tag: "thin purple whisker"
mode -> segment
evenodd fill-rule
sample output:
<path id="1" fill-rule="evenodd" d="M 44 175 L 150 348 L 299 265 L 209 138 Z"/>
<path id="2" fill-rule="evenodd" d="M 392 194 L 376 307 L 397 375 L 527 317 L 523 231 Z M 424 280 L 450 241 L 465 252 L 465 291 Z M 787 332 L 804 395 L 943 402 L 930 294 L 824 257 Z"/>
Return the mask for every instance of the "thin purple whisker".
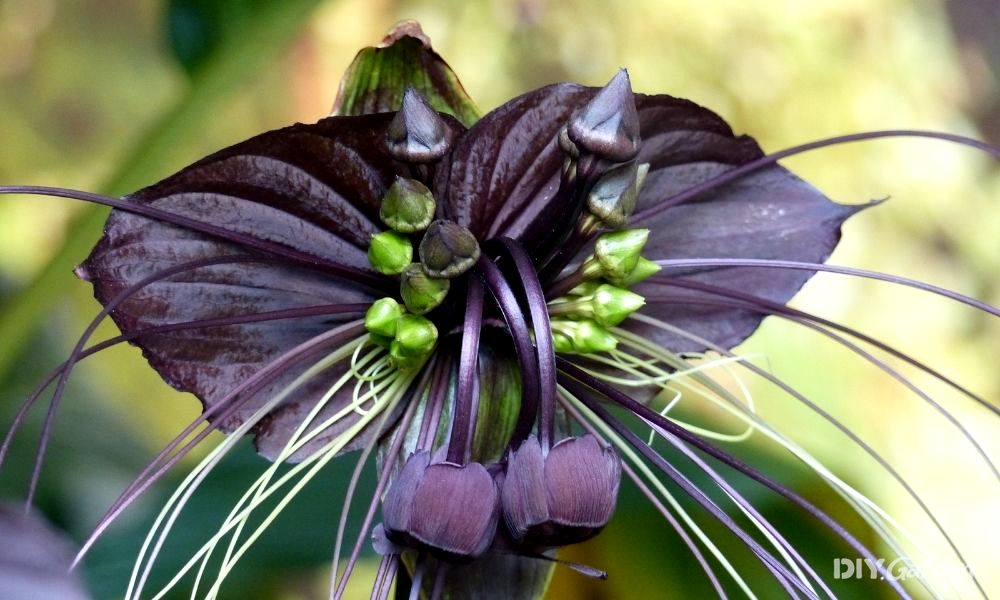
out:
<path id="1" fill-rule="evenodd" d="M 751 306 L 759 306 L 766 312 L 792 321 L 813 329 L 837 342 L 860 356 L 909 389 L 938 412 L 958 430 L 965 439 L 975 450 L 990 469 L 996 479 L 1000 482 L 1000 473 L 985 450 L 959 420 L 939 403 L 893 368 L 843 337 L 828 330 L 818 324 L 812 323 L 810 317 L 797 315 L 790 309 L 759 297 L 720 287 L 689 280 L 660 278 L 656 281 L 665 285 L 671 285 L 744 301 Z M 996 408 L 985 404 L 989 408 Z"/>
<path id="2" fill-rule="evenodd" d="M 885 130 L 857 133 L 827 138 L 788 148 L 765 156 L 734 168 L 719 175 L 667 198 L 654 205 L 638 211 L 632 216 L 631 223 L 636 224 L 645 219 L 656 215 L 666 209 L 693 199 L 706 192 L 722 186 L 750 173 L 774 164 L 784 158 L 816 149 L 837 145 L 881 138 L 911 137 L 938 139 L 978 149 L 1000 160 L 1000 149 L 980 141 L 959 135 L 931 131 L 911 130 Z"/>
<path id="3" fill-rule="evenodd" d="M 695 258 L 693 259 L 672 259 L 654 260 L 659 266 L 666 268 L 709 267 L 738 267 L 786 269 L 827 272 L 873 279 L 918 289 L 945 297 L 981 310 L 995 316 L 1000 316 L 1000 309 L 987 303 L 942 287 L 905 277 L 857 268 L 817 263 L 768 259 L 720 258 Z"/>
<path id="4" fill-rule="evenodd" d="M 99 522 L 82 546 L 73 563 L 74 568 L 90 548 L 113 521 L 137 498 L 186 454 L 213 431 L 215 427 L 205 427 L 177 452 L 160 465 L 161 461 L 201 424 L 214 417 L 223 420 L 237 411 L 258 392 L 284 374 L 289 369 L 312 357 L 325 351 L 328 344 L 335 344 L 346 338 L 353 338 L 363 331 L 363 324 L 359 322 L 342 326 L 313 338 L 279 356 L 266 367 L 249 378 L 217 402 L 208 407 L 162 450 L 154 458 L 133 482 L 122 492 Z"/>
<path id="5" fill-rule="evenodd" d="M 323 272 L 365 285 L 375 290 L 392 291 L 393 287 L 387 284 L 389 280 L 372 271 L 368 271 L 335 263 L 317 256 L 273 242 L 227 229 L 180 215 L 135 202 L 131 202 L 88 192 L 43 186 L 0 186 L 0 194 L 20 194 L 59 197 L 83 201 L 110 207 L 181 227 L 249 248 L 288 259 L 297 264 L 310 267 Z"/>
<path id="6" fill-rule="evenodd" d="M 772 574 L 790 597 L 796 598 L 795 589 L 813 600 L 817 597 L 771 553 L 741 527 L 707 495 L 676 468 L 645 443 L 632 431 L 609 413 L 598 403 L 589 398 L 585 388 L 589 388 L 603 395 L 604 391 L 593 384 L 590 377 L 581 371 L 575 372 L 567 370 L 568 361 L 558 359 L 562 373 L 569 375 L 570 380 L 562 379 L 560 383 L 576 397 L 602 421 L 657 467 L 687 494 L 744 543 Z"/>
<path id="7" fill-rule="evenodd" d="M 688 443 L 795 504 L 821 522 L 862 556 L 875 562 L 874 554 L 835 520 L 807 500 L 731 455 L 721 450 L 663 416 L 612 387 L 592 377 L 568 361 L 560 358 L 559 362 L 560 370 L 577 382 L 577 390 L 582 386 L 590 388 L 611 402 L 624 408 L 637 416 L 662 428 L 662 433 Z M 668 464 L 664 459 L 654 452 L 633 433 L 619 424 L 638 445 L 637 449 L 644 452 L 640 447 L 648 449 L 647 458 L 659 463 Z M 583 395 L 580 399 L 601 418 L 610 424 L 611 415 L 596 402 Z M 900 597 L 909 598 L 908 594 L 880 565 L 876 565 L 879 572 Z"/>
<path id="8" fill-rule="evenodd" d="M 918 505 L 947 543 L 958 559 L 965 565 L 969 564 L 956 544 L 926 503 L 907 480 L 879 453 L 853 431 L 827 411 L 782 380 L 749 361 L 739 361 L 739 365 L 785 392 L 837 429 L 855 445 L 861 449 L 896 481 Z M 704 338 L 678 329 L 677 333 L 724 356 L 736 358 L 737 355 Z M 987 597 L 975 575 L 970 570 L 970 576 L 983 596 Z"/>
<path id="9" fill-rule="evenodd" d="M 700 549 L 680 523 L 627 462 L 623 461 L 621 466 L 623 471 L 643 495 L 666 520 L 692 554 L 720 599 L 727 600 L 728 597 L 716 574 Z M 566 414 L 582 427 L 585 431 L 594 436 L 604 444 L 608 443 L 604 436 L 585 419 L 574 406 L 560 395 L 558 400 Z"/>

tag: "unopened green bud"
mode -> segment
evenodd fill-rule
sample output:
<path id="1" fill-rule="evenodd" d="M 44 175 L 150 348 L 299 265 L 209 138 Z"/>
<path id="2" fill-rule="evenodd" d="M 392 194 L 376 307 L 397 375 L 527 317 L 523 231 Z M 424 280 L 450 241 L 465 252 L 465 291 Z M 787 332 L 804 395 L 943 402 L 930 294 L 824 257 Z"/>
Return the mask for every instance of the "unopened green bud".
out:
<path id="1" fill-rule="evenodd" d="M 432 277 L 447 278 L 457 277 L 470 269 L 480 257 L 480 248 L 475 236 L 466 228 L 451 221 L 437 220 L 429 226 L 419 246 L 419 255 L 425 272 Z"/>
<path id="2" fill-rule="evenodd" d="M 405 312 L 402 306 L 392 298 L 386 297 L 375 301 L 365 314 L 365 327 L 370 333 L 390 338 L 395 337 L 397 328 L 397 321 Z"/>
<path id="3" fill-rule="evenodd" d="M 438 336 L 438 331 L 434 324 L 429 319 L 416 315 L 405 314 L 397 320 L 397 330 L 396 335 L 390 346 L 390 357 L 393 365 L 399 368 L 406 368 L 418 365 L 434 350 Z"/>
<path id="4" fill-rule="evenodd" d="M 574 296 L 578 296 L 583 297 L 588 296 L 592 296 L 602 284 L 602 282 L 598 280 L 589 280 L 581 283 L 569 291 L 567 295 Z"/>
<path id="5" fill-rule="evenodd" d="M 396 231 L 404 233 L 411 233 L 425 230 L 433 219 L 435 211 L 435 202 L 431 191 L 423 184 L 416 180 L 397 177 L 383 199 L 380 210 L 380 217 L 385 224 Z"/>
<path id="6" fill-rule="evenodd" d="M 599 324 L 606 327 L 616 326 L 646 303 L 643 297 L 628 290 L 605 284 L 599 287 L 592 297 L 591 303 L 594 320 Z"/>
<path id="7" fill-rule="evenodd" d="M 559 318 L 551 320 L 554 344 L 556 352 L 584 354 L 598 352 L 605 352 L 615 349 L 618 341 L 607 330 L 592 319 L 571 320 Z"/>
<path id="8" fill-rule="evenodd" d="M 617 345 L 617 339 L 612 335 L 603 327 L 593 320 L 585 319 L 577 322 L 572 336 L 575 348 L 580 353 L 607 352 L 615 349 Z"/>
<path id="9" fill-rule="evenodd" d="M 386 231 L 375 235 L 371 239 L 368 251 L 369 262 L 378 272 L 388 275 L 400 274 L 412 262 L 413 254 L 413 247 L 409 239 L 405 236 L 393 231 Z"/>
<path id="10" fill-rule="evenodd" d="M 571 337 L 565 333 L 558 331 L 553 331 L 553 341 L 554 351 L 557 353 L 570 354 L 575 353 L 574 345 Z"/>
<path id="11" fill-rule="evenodd" d="M 603 275 L 610 279 L 623 278 L 637 266 L 641 253 L 650 233 L 648 229 L 626 229 L 602 234 L 596 242 L 594 254 L 601 267 Z"/>
<path id="12" fill-rule="evenodd" d="M 645 280 L 663 269 L 656 263 L 641 256 L 635 268 L 634 268 L 622 278 L 610 279 L 615 285 L 622 287 L 629 288 Z"/>
<path id="13" fill-rule="evenodd" d="M 450 285 L 449 280 L 431 277 L 425 271 L 420 263 L 412 263 L 403 270 L 401 277 L 401 283 L 400 292 L 405 305 L 409 311 L 418 315 L 428 312 L 442 303 L 447 295 Z"/>
<path id="14" fill-rule="evenodd" d="M 377 334 L 371 333 L 369 338 L 372 343 L 379 346 L 387 349 L 390 348 L 393 341 L 393 338 Z"/>
<path id="15" fill-rule="evenodd" d="M 587 200 L 589 210 L 601 223 L 605 227 L 614 229 L 624 226 L 635 209 L 639 191 L 649 169 L 649 163 L 638 164 L 633 161 L 612 168 L 599 179 L 588 194 Z"/>

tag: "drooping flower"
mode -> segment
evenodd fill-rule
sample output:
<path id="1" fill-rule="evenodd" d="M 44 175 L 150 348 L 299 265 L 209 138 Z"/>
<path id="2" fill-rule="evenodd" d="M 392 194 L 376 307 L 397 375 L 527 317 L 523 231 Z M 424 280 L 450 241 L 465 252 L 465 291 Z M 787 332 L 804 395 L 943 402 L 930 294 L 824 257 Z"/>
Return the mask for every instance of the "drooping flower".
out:
<path id="1" fill-rule="evenodd" d="M 785 305 L 818 269 L 879 278 L 945 294 L 998 316 L 996 308 L 910 280 L 823 265 L 838 242 L 843 221 L 869 205 L 838 205 L 776 163 L 780 157 L 844 140 L 831 140 L 766 157 L 753 138 L 735 135 L 722 118 L 691 102 L 665 95 L 635 94 L 623 69 L 603 89 L 558 83 L 521 95 L 480 118 L 447 66 L 411 25 L 404 25 L 379 49 L 362 52 L 345 79 L 335 116 L 264 133 L 218 152 L 122 200 L 62 190 L 9 187 L 4 192 L 46 192 L 114 206 L 102 238 L 76 273 L 90 283 L 121 336 L 86 350 L 87 333 L 68 360 L 48 381 L 63 383 L 75 362 L 115 342 L 134 342 L 166 382 L 201 399 L 205 411 L 124 492 L 95 531 L 95 537 L 155 479 L 214 428 L 230 437 L 195 470 L 165 509 L 178 512 L 214 464 L 242 435 L 253 435 L 259 453 L 274 463 L 180 573 L 199 573 L 228 536 L 232 541 L 207 597 L 216 597 L 227 573 L 271 519 L 243 539 L 248 517 L 266 501 L 287 488 L 281 507 L 329 461 L 352 450 L 363 450 L 359 468 L 377 448 L 380 477 L 363 529 L 376 532 L 383 559 L 374 595 L 384 598 L 398 568 L 411 569 L 414 593 L 439 597 L 536 597 L 543 593 L 555 549 L 598 535 L 613 514 L 622 473 L 651 496 L 661 488 L 654 467 L 733 533 L 792 596 L 816 597 L 830 589 L 790 543 L 693 449 L 723 463 L 794 503 L 867 558 L 873 553 L 822 510 L 648 403 L 674 380 L 686 376 L 713 391 L 720 405 L 779 443 L 810 466 L 871 523 L 882 523 L 885 515 L 691 363 L 692 353 L 717 352 L 820 410 L 789 386 L 730 352 L 770 314 L 819 329 L 876 362 L 847 339 L 852 336 L 916 362 L 866 335 Z M 621 408 L 689 459 L 732 499 L 765 541 L 748 532 L 605 405 Z M 415 59 L 399 75 L 372 87 L 365 68 L 400 50 Z M 127 598 L 139 598 L 159 545 L 140 555 Z M 689 524 L 741 589 L 753 587 Z M 333 594 L 340 595 L 365 538 L 361 538 Z M 722 596 L 716 574 L 697 546 L 690 547 Z M 897 479 L 901 477 L 850 431 L 846 432 Z M 173 521 L 168 519 L 149 539 L 163 539 Z M 911 133 L 978 145 L 952 135 Z M 890 577 L 886 583 L 904 598 L 907 591 Z M 296 465 L 279 476 L 281 463 Z"/>

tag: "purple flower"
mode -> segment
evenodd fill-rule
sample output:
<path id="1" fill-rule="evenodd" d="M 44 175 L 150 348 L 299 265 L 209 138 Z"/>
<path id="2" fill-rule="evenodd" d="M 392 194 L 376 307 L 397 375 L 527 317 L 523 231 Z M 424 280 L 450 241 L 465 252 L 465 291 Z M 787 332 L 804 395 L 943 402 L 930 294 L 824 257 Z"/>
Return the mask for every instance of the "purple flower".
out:
<path id="1" fill-rule="evenodd" d="M 377 449 L 381 476 L 364 525 L 371 532 L 380 502 L 383 522 L 375 528 L 384 557 L 374 597 L 384 597 L 405 556 L 416 595 L 539 597 L 558 548 L 598 535 L 614 513 L 622 472 L 656 503 L 672 524 L 679 509 L 663 507 L 660 476 L 669 479 L 742 542 L 791 596 L 817 597 L 830 591 L 823 577 L 703 456 L 730 468 L 795 504 L 866 558 L 874 553 L 825 512 L 685 424 L 655 409 L 651 400 L 683 376 L 713 391 L 722 407 L 781 444 L 836 489 L 866 521 L 879 524 L 883 514 L 690 362 L 693 354 L 715 352 L 773 383 L 842 427 L 789 385 L 729 352 L 771 315 L 820 330 L 896 377 L 896 371 L 849 340 L 862 340 L 909 362 L 988 406 L 982 399 L 904 354 L 864 334 L 785 305 L 818 269 L 874 278 L 938 293 L 998 316 L 997 308 L 919 282 L 823 264 L 838 242 L 843 221 L 869 205 L 839 205 L 776 163 L 782 157 L 825 145 L 889 135 L 922 135 L 966 143 L 1000 157 L 998 150 L 957 136 L 918 132 L 874 132 L 819 142 L 769 156 L 710 110 L 673 96 L 635 94 L 623 69 L 602 89 L 562 83 L 527 92 L 476 120 L 454 75 L 426 45 L 411 70 L 423 75 L 424 89 L 379 87 L 340 99 L 341 115 L 267 132 L 225 149 L 121 200 L 65 190 L 7 187 L 2 191 L 50 193 L 113 206 L 104 234 L 76 274 L 93 284 L 97 298 L 123 334 L 87 350 L 88 331 L 68 360 L 46 383 L 59 379 L 57 398 L 73 364 L 114 342 L 134 342 L 166 382 L 201 399 L 205 412 L 160 454 L 109 510 L 85 549 L 127 505 L 212 429 L 231 434 L 191 475 L 164 511 L 179 511 L 208 471 L 242 435 L 253 435 L 259 453 L 274 462 L 182 572 L 194 571 L 233 539 L 208 595 L 213 596 L 236 561 L 272 519 L 243 537 L 249 516 L 281 490 L 284 504 L 331 459 L 363 448 L 359 469 Z M 757 531 L 753 534 L 640 436 L 651 430 L 728 495 Z M 721 596 L 718 565 L 744 590 L 752 588 L 704 537 L 715 567 L 681 527 L 677 528 Z M 141 553 L 127 598 L 139 598 L 159 547 Z M 847 435 L 906 486 L 899 474 L 849 429 Z M 334 592 L 341 595 L 364 539 L 360 539 Z M 173 524 L 170 517 L 149 534 L 159 541 Z M 404 28 L 387 43 L 414 43 Z M 904 587 L 889 577 L 885 584 L 906 598 Z M 485 590 L 483 580 L 505 582 Z"/>

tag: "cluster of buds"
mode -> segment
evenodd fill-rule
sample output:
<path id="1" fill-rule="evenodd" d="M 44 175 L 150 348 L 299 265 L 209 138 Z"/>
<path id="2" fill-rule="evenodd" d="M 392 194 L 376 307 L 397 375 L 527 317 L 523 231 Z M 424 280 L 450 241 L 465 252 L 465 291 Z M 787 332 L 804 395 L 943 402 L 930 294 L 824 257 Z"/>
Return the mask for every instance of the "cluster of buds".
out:
<path id="1" fill-rule="evenodd" d="M 579 272 L 584 280 L 565 295 L 552 301 L 548 305 L 555 348 L 557 352 L 581 354 L 610 351 L 616 347 L 617 340 L 607 329 L 617 326 L 645 304 L 644 297 L 627 289 L 657 272 L 661 267 L 640 256 L 650 231 L 643 229 L 629 229 L 605 233 L 598 237 L 593 254 L 582 265 Z"/>
<path id="2" fill-rule="evenodd" d="M 591 280 L 581 284 L 562 297 L 548 304 L 555 350 L 561 353 L 583 354 L 613 350 L 617 344 L 616 338 L 609 333 L 608 328 L 617 326 L 646 303 L 641 295 L 600 280 Z"/>
<path id="3" fill-rule="evenodd" d="M 400 369 L 410 369 L 422 365 L 434 349 L 438 338 L 438 331 L 433 322 L 423 316 L 407 313 L 405 308 L 392 298 L 386 297 L 374 302 L 365 314 L 365 325 L 371 336 L 373 342 L 389 349 L 389 357 L 393 367 Z"/>
<path id="4" fill-rule="evenodd" d="M 467 228 L 447 220 L 434 220 L 436 205 L 431 189 L 417 179 L 398 176 L 381 201 L 380 218 L 389 229 L 371 237 L 368 253 L 369 262 L 377 272 L 400 277 L 400 296 L 408 311 L 416 315 L 426 314 L 444 302 L 450 287 L 450 280 L 468 271 L 480 257 L 479 243 Z M 440 159 L 451 147 L 451 131 L 440 115 L 415 90 L 407 89 L 400 109 L 387 131 L 386 150 L 395 160 L 418 167 L 424 167 Z M 418 260 L 414 262 L 414 245 Z"/>

